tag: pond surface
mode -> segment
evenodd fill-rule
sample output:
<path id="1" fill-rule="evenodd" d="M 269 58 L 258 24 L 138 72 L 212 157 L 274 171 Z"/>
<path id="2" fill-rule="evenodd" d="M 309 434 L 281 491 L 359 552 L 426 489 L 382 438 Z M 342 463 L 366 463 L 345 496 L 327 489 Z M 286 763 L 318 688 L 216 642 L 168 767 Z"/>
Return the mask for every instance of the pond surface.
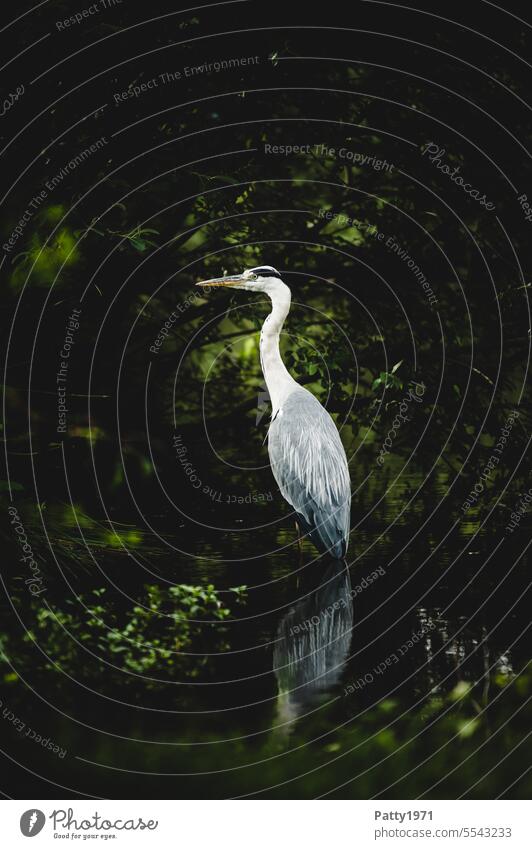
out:
<path id="1" fill-rule="evenodd" d="M 109 603 L 115 608 L 146 607 L 146 586 L 165 589 L 173 584 L 214 585 L 231 615 L 200 626 L 211 634 L 206 642 L 186 645 L 187 664 L 182 673 L 161 656 L 150 668 L 122 672 L 120 653 L 110 656 L 103 645 L 58 640 L 52 666 L 36 650 L 31 673 L 12 657 L 15 669 L 35 690 L 31 696 L 19 680 L 5 690 L 7 705 L 68 753 L 54 758 L 10 728 L 8 750 L 32 756 L 33 776 L 13 765 L 17 779 L 44 796 L 57 797 L 59 785 L 75 795 L 122 797 L 330 796 L 447 796 L 470 790 L 473 797 L 485 792 L 484 776 L 494 767 L 499 789 L 516 782 L 509 794 L 523 792 L 519 706 L 511 702 L 508 685 L 526 665 L 526 562 L 512 554 L 515 540 L 477 521 L 461 521 L 447 487 L 447 472 L 431 473 L 393 458 L 382 471 L 360 463 L 354 475 L 353 528 L 347 563 L 325 562 L 305 540 L 300 552 L 290 511 L 272 485 L 269 469 L 236 473 L 214 497 L 180 480 L 169 459 L 158 469 L 171 485 L 176 508 L 140 505 L 144 520 L 123 510 L 112 518 L 120 538 L 113 548 L 102 547 L 101 538 L 112 527 L 105 517 L 95 523 L 96 505 L 78 506 L 75 520 L 71 508 L 50 504 L 46 521 L 62 575 L 48 561 L 50 590 L 44 602 L 52 610 L 66 610 L 67 599 L 106 586 L 101 615 L 105 622 Z M 483 745 L 495 731 L 501 743 L 518 749 L 497 767 L 496 747 Z M 80 533 L 89 543 L 76 562 L 65 556 Z M 34 628 L 36 609 L 23 603 L 20 609 L 25 628 Z M 159 645 L 181 656 L 180 644 L 166 638 Z M 78 622 L 87 617 L 84 602 L 73 607 Z M 100 673 L 89 672 L 99 654 L 104 666 Z M 149 502 L 152 495 L 138 486 L 134 495 Z M 244 585 L 248 589 L 237 599 L 230 588 Z"/>

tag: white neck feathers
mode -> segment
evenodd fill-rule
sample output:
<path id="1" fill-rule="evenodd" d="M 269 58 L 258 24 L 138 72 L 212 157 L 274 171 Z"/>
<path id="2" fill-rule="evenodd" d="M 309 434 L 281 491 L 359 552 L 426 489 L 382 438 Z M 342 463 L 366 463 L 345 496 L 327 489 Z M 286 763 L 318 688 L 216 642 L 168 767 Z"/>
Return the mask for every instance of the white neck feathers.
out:
<path id="1" fill-rule="evenodd" d="M 261 330 L 260 343 L 260 351 L 261 365 L 272 406 L 272 417 L 277 412 L 282 403 L 299 385 L 288 372 L 281 358 L 279 347 L 280 334 L 285 320 L 290 309 L 291 297 L 290 289 L 280 280 L 266 291 L 272 302 L 272 310 L 266 319 Z"/>

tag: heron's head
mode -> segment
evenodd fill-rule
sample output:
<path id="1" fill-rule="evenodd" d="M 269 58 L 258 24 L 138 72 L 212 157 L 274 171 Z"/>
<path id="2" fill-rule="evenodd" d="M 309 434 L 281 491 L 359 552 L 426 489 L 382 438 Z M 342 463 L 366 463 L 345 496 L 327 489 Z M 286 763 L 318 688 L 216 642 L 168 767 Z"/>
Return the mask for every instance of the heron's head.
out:
<path id="1" fill-rule="evenodd" d="M 270 266 L 259 266 L 254 268 L 248 269 L 242 273 L 198 282 L 196 285 L 206 288 L 211 287 L 221 286 L 258 292 L 264 292 L 268 294 L 280 288 L 286 288 L 278 271 L 274 268 Z"/>

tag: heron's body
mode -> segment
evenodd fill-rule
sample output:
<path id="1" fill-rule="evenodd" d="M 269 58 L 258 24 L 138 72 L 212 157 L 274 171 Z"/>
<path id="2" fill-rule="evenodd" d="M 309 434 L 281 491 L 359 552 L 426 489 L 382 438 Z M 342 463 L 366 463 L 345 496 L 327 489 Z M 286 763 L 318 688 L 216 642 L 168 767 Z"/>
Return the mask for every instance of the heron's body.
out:
<path id="1" fill-rule="evenodd" d="M 330 416 L 315 397 L 305 389 L 301 387 L 288 396 L 275 414 L 269 429 L 268 446 L 272 471 L 283 497 L 294 508 L 301 528 L 312 540 L 319 550 L 328 552 L 335 558 L 343 558 L 346 553 L 349 535 L 351 488 L 346 455 L 336 427 Z"/>
<path id="2" fill-rule="evenodd" d="M 268 447 L 272 472 L 283 496 L 293 508 L 303 533 L 308 534 L 318 549 L 338 559 L 345 557 L 349 537 L 351 490 L 347 458 L 337 429 L 331 417 L 316 398 L 294 380 L 287 370 L 280 355 L 279 342 L 282 327 L 290 308 L 291 292 L 274 269 L 268 266 L 249 270 L 242 275 L 207 281 L 201 285 L 229 285 L 249 290 L 264 291 L 272 301 L 272 310 L 262 327 L 260 345 L 261 364 L 272 405 L 272 418 L 268 435 Z"/>

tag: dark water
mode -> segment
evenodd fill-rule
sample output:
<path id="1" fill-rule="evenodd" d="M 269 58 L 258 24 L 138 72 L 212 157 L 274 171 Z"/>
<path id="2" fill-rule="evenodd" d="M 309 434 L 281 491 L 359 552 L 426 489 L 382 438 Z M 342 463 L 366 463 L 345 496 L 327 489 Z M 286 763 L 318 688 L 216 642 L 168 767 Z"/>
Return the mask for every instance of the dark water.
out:
<path id="1" fill-rule="evenodd" d="M 145 602 L 145 584 L 213 583 L 232 611 L 228 621 L 207 626 L 221 637 L 212 652 L 192 654 L 186 677 L 166 675 L 164 659 L 143 677 L 119 672 L 119 656 L 96 679 L 83 672 L 91 661 L 79 646 L 79 673 L 67 678 L 51 670 L 44 676 L 17 669 L 35 689 L 34 696 L 18 682 L 6 691 L 6 703 L 68 751 L 64 758 L 53 757 L 11 729 L 6 750 L 23 763 L 30 757 L 34 775 L 11 763 L 14 781 L 24 783 L 27 793 L 57 796 L 61 787 L 73 794 L 110 797 L 308 796 L 435 795 L 483 794 L 483 777 L 492 766 L 485 742 L 500 725 L 499 742 L 518 749 L 496 776 L 500 790 L 516 781 L 512 794 L 523 792 L 520 719 L 507 724 L 506 713 L 522 706 L 507 704 L 505 686 L 526 664 L 527 558 L 515 558 L 523 543 L 477 521 L 459 521 L 444 470 L 435 475 L 392 460 L 383 472 L 360 464 L 353 475 L 355 487 L 352 537 L 346 564 L 325 562 L 306 541 L 300 555 L 289 511 L 271 486 L 269 469 L 238 473 L 212 496 L 189 485 L 168 462 L 158 470 L 172 485 L 177 510 L 140 506 L 143 522 L 123 510 L 114 520 L 123 535 L 124 550 L 98 552 L 97 566 L 82 556 L 79 568 L 66 563 L 61 544 L 55 546 L 63 576 L 51 584 L 47 602 L 52 609 L 91 586 L 107 586 L 108 596 L 123 605 Z M 68 541 L 75 523 L 69 513 L 50 506 L 47 520 Z M 236 604 L 230 587 L 247 585 L 247 597 Z M 246 499 L 248 493 L 272 493 L 271 499 Z M 459 765 L 474 750 L 465 775 Z M 43 659 L 36 650 L 33 662 L 42 669 Z M 26 628 L 36 613 L 24 611 Z M 196 464 L 203 483 L 207 474 Z"/>

